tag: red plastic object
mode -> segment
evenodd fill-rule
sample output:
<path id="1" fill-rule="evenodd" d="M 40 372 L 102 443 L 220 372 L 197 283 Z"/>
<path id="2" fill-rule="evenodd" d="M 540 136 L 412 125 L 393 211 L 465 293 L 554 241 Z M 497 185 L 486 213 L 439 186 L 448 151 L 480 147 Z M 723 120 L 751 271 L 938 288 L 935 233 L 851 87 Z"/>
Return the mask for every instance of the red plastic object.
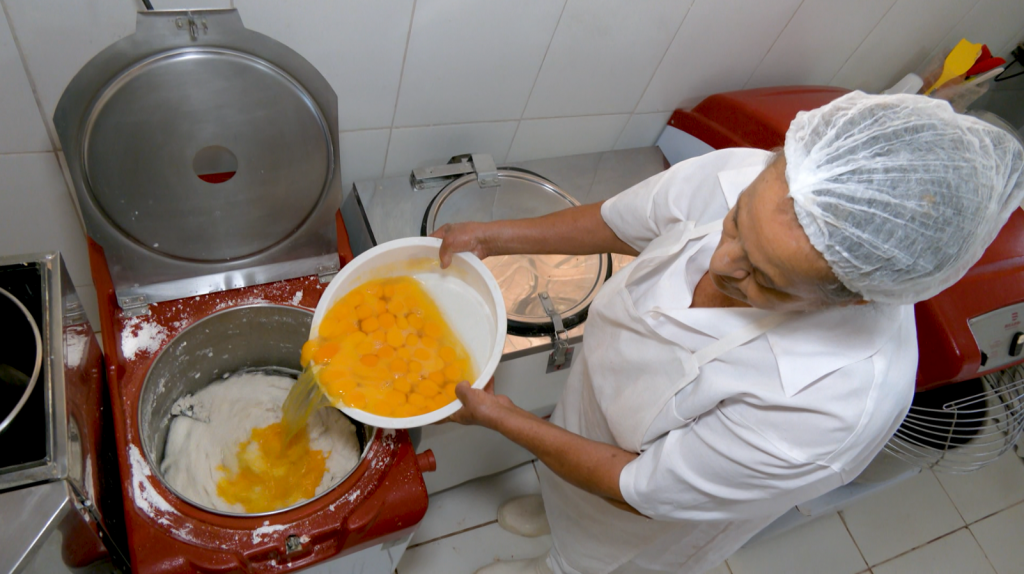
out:
<path id="1" fill-rule="evenodd" d="M 981 53 L 975 64 L 963 75 L 967 78 L 989 71 L 1006 63 L 1005 59 L 997 57 L 993 57 L 987 45 L 983 45 Z"/>
<path id="2" fill-rule="evenodd" d="M 378 429 L 362 462 L 346 480 L 324 496 L 294 510 L 267 516 L 239 518 L 206 512 L 173 495 L 154 475 L 144 456 L 139 432 L 138 403 L 146 374 L 159 351 L 139 350 L 133 360 L 127 360 L 120 347 L 121 334 L 141 319 L 125 317 L 119 310 L 102 246 L 89 239 L 90 266 L 98 294 L 108 382 L 111 397 L 132 570 L 139 573 L 236 572 L 268 573 L 289 572 L 329 559 L 407 536 L 426 513 L 428 498 L 421 471 L 424 462 L 415 454 L 406 431 Z M 258 301 L 314 308 L 324 289 L 316 275 L 151 305 L 150 312 L 143 320 L 166 331 L 167 343 L 195 321 L 222 309 Z M 339 223 L 339 248 L 344 263 L 352 258 L 343 225 Z M 294 534 L 302 544 L 298 550 L 288 548 L 286 541 Z"/>
<path id="3" fill-rule="evenodd" d="M 432 450 L 429 449 L 417 455 L 417 461 L 420 471 L 424 473 L 427 472 L 432 472 L 436 471 L 436 460 Z"/>
<path id="4" fill-rule="evenodd" d="M 967 323 L 969 319 L 1009 305 L 1024 302 L 1024 212 L 1016 209 L 1006 224 L 978 262 L 960 281 L 931 299 L 915 304 L 919 355 L 917 386 L 919 391 L 973 378 L 1008 367 L 1004 365 L 993 369 L 981 370 L 981 352 Z"/>
<path id="5" fill-rule="evenodd" d="M 823 86 L 789 86 L 720 93 L 708 97 L 690 111 L 676 110 L 669 120 L 669 125 L 696 137 L 716 149 L 735 147 L 751 147 L 769 150 L 783 145 L 786 131 L 797 112 L 815 109 L 849 92 L 845 89 Z"/>
<path id="6" fill-rule="evenodd" d="M 921 391 L 977 377 L 1010 366 L 1006 365 L 980 372 L 981 352 L 969 328 L 968 319 L 1024 301 L 1024 214 L 1017 210 L 976 265 L 956 284 L 931 299 L 915 305 L 919 353 L 916 389 Z M 813 86 L 791 86 L 722 93 L 708 97 L 690 111 L 676 110 L 668 124 L 703 141 L 715 149 L 734 147 L 774 148 L 782 145 L 790 123 L 797 113 L 819 107 L 848 92 L 840 88 Z"/>

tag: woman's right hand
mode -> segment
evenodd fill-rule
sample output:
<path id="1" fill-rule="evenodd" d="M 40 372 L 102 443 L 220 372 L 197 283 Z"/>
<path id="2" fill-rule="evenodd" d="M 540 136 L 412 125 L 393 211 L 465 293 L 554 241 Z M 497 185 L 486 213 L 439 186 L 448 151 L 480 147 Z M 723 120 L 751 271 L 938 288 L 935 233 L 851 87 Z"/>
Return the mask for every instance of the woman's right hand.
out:
<path id="1" fill-rule="evenodd" d="M 439 256 L 442 269 L 447 268 L 451 263 L 453 255 L 460 252 L 471 252 L 479 258 L 484 259 L 490 255 L 487 245 L 486 224 L 477 222 L 459 222 L 446 224 L 432 233 L 430 236 L 442 239 Z"/>

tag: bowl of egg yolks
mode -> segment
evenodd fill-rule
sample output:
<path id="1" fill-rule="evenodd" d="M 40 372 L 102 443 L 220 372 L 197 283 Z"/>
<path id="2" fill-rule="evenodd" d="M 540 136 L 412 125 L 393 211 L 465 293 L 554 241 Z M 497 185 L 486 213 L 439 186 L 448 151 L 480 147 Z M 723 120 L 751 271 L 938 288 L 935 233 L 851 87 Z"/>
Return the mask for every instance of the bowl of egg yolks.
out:
<path id="1" fill-rule="evenodd" d="M 472 253 L 456 253 L 449 268 L 441 270 L 438 256 L 441 239 L 415 236 L 391 241 L 367 250 L 343 267 L 327 286 L 314 313 L 308 342 L 303 348 L 302 366 L 313 366 L 322 390 L 334 406 L 357 421 L 383 428 L 413 428 L 440 421 L 462 408 L 453 391 L 458 382 L 467 381 L 475 388 L 484 388 L 496 369 L 504 347 L 506 332 L 506 313 L 501 291 L 490 270 Z"/>

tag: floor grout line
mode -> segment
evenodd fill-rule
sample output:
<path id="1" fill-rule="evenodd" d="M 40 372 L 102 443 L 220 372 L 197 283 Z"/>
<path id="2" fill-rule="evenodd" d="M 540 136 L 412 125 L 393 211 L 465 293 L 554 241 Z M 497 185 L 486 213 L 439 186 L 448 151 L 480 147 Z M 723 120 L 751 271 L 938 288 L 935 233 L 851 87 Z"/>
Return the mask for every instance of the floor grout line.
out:
<path id="1" fill-rule="evenodd" d="M 892 557 L 875 564 L 869 565 L 871 568 L 888 563 L 899 558 L 915 551 L 923 548 L 937 541 L 952 535 L 960 531 L 965 529 L 969 530 L 969 527 L 965 525 L 952 531 L 937 537 Z"/>
<path id="2" fill-rule="evenodd" d="M 836 511 L 836 513 L 848 534 L 848 535 L 853 542 L 861 557 L 865 564 L 870 568 L 871 564 L 869 562 L 861 549 L 859 544 L 849 528 L 841 511 Z"/>
<path id="3" fill-rule="evenodd" d="M 438 537 L 433 539 L 418 543 L 414 545 L 410 545 L 407 550 L 448 538 L 470 531 L 494 524 L 498 523 L 497 519 L 484 523 L 483 523 Z"/>
<path id="4" fill-rule="evenodd" d="M 989 557 L 983 546 L 982 546 L 972 530 L 967 526 L 967 530 L 969 534 L 975 542 L 992 569 L 993 571 L 998 572 L 998 570 L 995 565 Z"/>

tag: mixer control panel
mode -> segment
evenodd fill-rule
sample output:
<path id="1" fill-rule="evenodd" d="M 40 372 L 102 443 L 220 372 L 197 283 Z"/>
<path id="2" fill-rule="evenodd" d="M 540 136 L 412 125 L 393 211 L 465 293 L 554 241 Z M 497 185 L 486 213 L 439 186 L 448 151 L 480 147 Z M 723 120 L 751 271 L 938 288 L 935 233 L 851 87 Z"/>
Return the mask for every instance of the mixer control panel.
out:
<path id="1" fill-rule="evenodd" d="M 982 357 L 979 371 L 984 371 L 1024 361 L 1024 303 L 1017 303 L 967 320 Z"/>

